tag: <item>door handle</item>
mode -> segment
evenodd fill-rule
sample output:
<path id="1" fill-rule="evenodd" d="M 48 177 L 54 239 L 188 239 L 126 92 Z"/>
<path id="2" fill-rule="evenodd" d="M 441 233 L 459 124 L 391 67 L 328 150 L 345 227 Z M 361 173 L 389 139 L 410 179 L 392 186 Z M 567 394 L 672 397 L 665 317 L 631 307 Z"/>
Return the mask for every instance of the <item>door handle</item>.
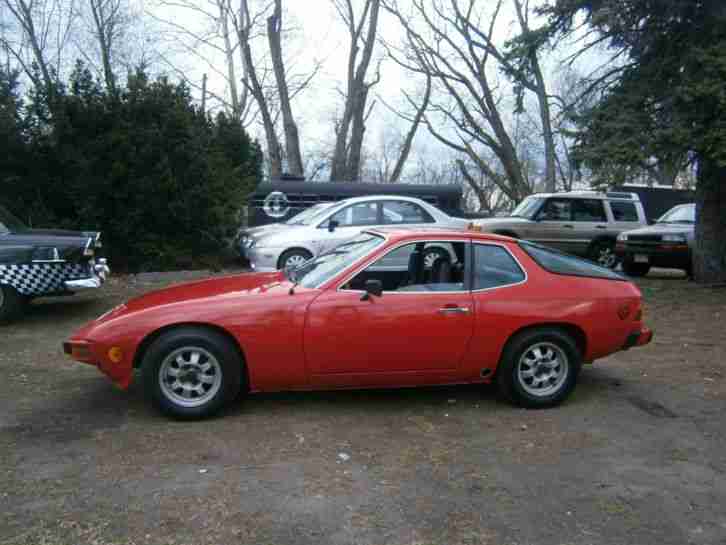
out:
<path id="1" fill-rule="evenodd" d="M 470 311 L 469 307 L 447 306 L 446 307 L 440 308 L 438 312 L 441 314 L 468 314 Z"/>
<path id="2" fill-rule="evenodd" d="M 604 225 L 597 225 L 596 228 L 599 229 L 605 229 L 608 228 Z"/>
<path id="3" fill-rule="evenodd" d="M 574 229 L 574 226 L 569 224 L 565 224 L 564 226 L 563 224 L 563 228 L 572 229 Z"/>

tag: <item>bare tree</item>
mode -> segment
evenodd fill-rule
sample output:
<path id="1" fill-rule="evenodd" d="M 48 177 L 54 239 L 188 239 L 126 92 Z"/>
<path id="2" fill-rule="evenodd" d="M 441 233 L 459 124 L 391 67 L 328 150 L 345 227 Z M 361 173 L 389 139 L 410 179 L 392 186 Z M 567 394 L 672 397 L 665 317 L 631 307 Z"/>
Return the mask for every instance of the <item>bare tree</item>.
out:
<path id="1" fill-rule="evenodd" d="M 286 153 L 288 164 L 288 173 L 299 176 L 303 174 L 303 168 L 297 124 L 295 122 L 292 111 L 282 52 L 281 38 L 282 20 L 282 0 L 275 0 L 274 12 L 267 20 L 267 30 L 271 56 L 277 87 L 280 110 L 282 114 Z"/>
<path id="2" fill-rule="evenodd" d="M 486 14 L 481 7 L 484 3 L 473 0 L 411 0 L 410 9 L 405 11 L 396 0 L 383 0 L 383 7 L 396 17 L 405 32 L 405 44 L 399 48 L 389 48 L 390 56 L 406 70 L 430 76 L 436 84 L 435 98 L 424 116 L 424 122 L 433 136 L 448 147 L 467 157 L 471 167 L 475 167 L 509 199 L 517 202 L 531 192 L 532 185 L 524 170 L 503 108 L 513 105 L 505 99 L 510 93 L 501 92 L 501 83 L 496 75 L 502 70 L 514 81 L 514 85 L 537 95 L 541 122 L 539 130 L 548 136 L 542 138 L 546 157 L 545 179 L 547 187 L 552 187 L 555 173 L 554 147 L 547 91 L 535 49 L 526 51 L 526 64 L 520 50 L 513 56 L 495 44 L 495 29 L 501 26 L 500 15 L 504 0 L 488 3 L 493 9 Z M 528 21 L 528 6 L 514 0 L 521 32 L 531 32 Z M 502 168 L 498 168 L 481 158 L 489 153 Z"/>
<path id="3" fill-rule="evenodd" d="M 367 81 L 367 75 L 372 58 L 373 49 L 375 44 L 381 0 L 365 0 L 362 12 L 358 18 L 351 0 L 333 0 L 333 4 L 348 30 L 350 41 L 347 69 L 345 103 L 342 116 L 336 127 L 336 143 L 331 168 L 331 181 L 359 179 L 361 160 L 361 151 L 364 137 L 366 120 L 371 111 L 367 104 L 369 91 L 381 79 L 378 69 L 373 80 Z"/>
<path id="4" fill-rule="evenodd" d="M 103 75 L 107 90 L 111 93 L 116 93 L 116 83 L 114 71 L 112 65 L 112 59 L 115 44 L 120 32 L 120 28 L 123 24 L 124 14 L 122 10 L 122 0 L 88 0 L 93 22 L 94 33 L 98 46 L 102 63 Z"/>
<path id="5" fill-rule="evenodd" d="M 0 0 L 0 7 L 8 14 L 7 27 L 0 36 L 0 45 L 21 69 L 37 88 L 46 90 L 52 99 L 59 72 L 60 74 L 67 45 L 70 41 L 76 15 L 73 1 L 53 0 Z"/>

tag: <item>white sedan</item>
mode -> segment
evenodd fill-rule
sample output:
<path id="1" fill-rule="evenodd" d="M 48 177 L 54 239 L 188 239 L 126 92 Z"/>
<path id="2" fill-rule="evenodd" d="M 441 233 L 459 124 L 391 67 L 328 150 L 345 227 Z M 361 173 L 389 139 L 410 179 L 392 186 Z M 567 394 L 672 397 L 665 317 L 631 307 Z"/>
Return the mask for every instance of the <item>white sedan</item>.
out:
<path id="1" fill-rule="evenodd" d="M 434 206 L 420 199 L 410 197 L 378 195 L 352 198 L 338 202 L 309 218 L 304 224 L 290 226 L 283 230 L 266 231 L 247 239 L 245 253 L 253 269 L 260 272 L 296 267 L 311 258 L 328 251 L 354 237 L 364 229 L 387 226 L 427 226 L 445 228 L 466 228 L 469 223 L 467 219 L 451 217 Z M 427 264 L 445 253 L 446 249 L 431 247 L 424 258 Z"/>

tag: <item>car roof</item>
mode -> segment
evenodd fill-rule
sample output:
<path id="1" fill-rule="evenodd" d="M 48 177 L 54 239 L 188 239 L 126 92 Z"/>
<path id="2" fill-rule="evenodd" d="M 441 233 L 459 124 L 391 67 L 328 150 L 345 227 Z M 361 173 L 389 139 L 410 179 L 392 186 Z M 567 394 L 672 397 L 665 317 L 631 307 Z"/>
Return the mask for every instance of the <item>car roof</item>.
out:
<path id="1" fill-rule="evenodd" d="M 438 239 L 443 238 L 449 238 L 465 240 L 468 239 L 499 242 L 510 242 L 516 239 L 506 236 L 464 228 L 459 229 L 443 227 L 378 227 L 364 230 L 367 232 L 380 235 L 395 241 L 402 241 L 407 239 L 434 238 Z"/>
<path id="2" fill-rule="evenodd" d="M 589 199 L 623 201 L 640 202 L 640 199 L 637 193 L 610 191 L 606 193 L 603 192 L 583 190 L 581 191 L 574 191 L 554 193 L 537 193 L 530 195 L 534 197 L 545 198 L 557 197 L 564 198 Z"/>
<path id="3" fill-rule="evenodd" d="M 414 202 L 427 204 L 425 200 L 415 197 L 386 194 L 381 194 L 379 195 L 368 195 L 348 198 L 335 202 L 335 204 L 339 204 L 343 203 L 348 204 L 378 200 L 397 200 Z"/>

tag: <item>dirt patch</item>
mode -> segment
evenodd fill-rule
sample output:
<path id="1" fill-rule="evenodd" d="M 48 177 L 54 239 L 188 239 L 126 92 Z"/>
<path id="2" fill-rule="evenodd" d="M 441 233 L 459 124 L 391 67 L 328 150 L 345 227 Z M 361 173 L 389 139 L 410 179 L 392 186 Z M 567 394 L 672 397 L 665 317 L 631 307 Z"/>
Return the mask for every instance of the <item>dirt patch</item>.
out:
<path id="1" fill-rule="evenodd" d="M 0 510 L 0 544 L 36 545 L 97 544 L 308 544 L 339 543 L 372 544 L 685 544 L 724 545 L 726 541 L 726 309 L 726 290 L 702 288 L 678 276 L 655 271 L 640 283 L 646 303 L 646 318 L 657 334 L 652 345 L 617 354 L 584 369 L 573 397 L 562 407 L 545 411 L 524 411 L 499 401 L 492 388 L 469 387 L 257 395 L 230 408 L 222 417 L 206 422 L 179 423 L 165 419 L 149 408 L 137 383 L 127 392 L 118 391 L 93 368 L 63 358 L 60 342 L 78 326 L 133 295 L 170 283 L 205 276 L 198 273 L 114 277 L 103 293 L 36 302 L 25 320 L 0 330 Z"/>

